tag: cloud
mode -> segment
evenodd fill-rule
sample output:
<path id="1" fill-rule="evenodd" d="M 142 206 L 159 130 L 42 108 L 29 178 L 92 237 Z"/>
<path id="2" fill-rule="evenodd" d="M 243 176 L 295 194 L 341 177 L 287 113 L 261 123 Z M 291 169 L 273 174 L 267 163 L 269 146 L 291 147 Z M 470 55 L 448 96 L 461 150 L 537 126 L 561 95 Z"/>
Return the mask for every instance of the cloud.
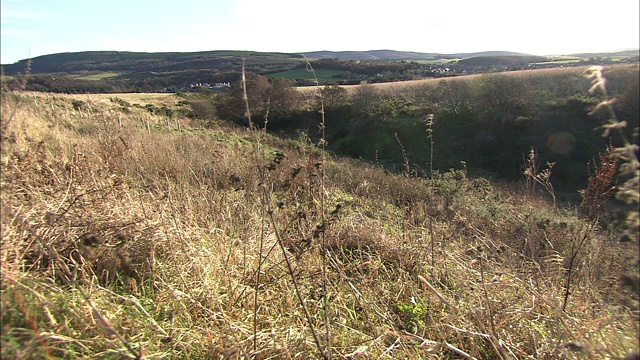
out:
<path id="1" fill-rule="evenodd" d="M 126 51 L 134 51 L 146 52 L 161 51 L 163 50 L 158 50 L 154 43 L 148 40 L 146 41 L 138 39 L 127 39 L 105 38 L 99 38 L 95 40 L 95 44 L 97 49 L 111 50 Z"/>
<path id="2" fill-rule="evenodd" d="M 44 13 L 39 6 L 30 4 L 20 1 L 3 0 L 0 4 L 0 16 L 1 20 L 4 25 L 27 21 L 38 20 L 44 18 Z"/>
<path id="3" fill-rule="evenodd" d="M 15 9 L 9 8 L 2 8 L 2 17 L 3 21 L 8 20 L 14 19 L 21 20 L 36 20 L 40 19 L 44 16 L 41 12 L 26 10 Z"/>
<path id="4" fill-rule="evenodd" d="M 71 46 L 67 46 L 55 45 L 47 43 L 35 43 L 32 50 L 36 51 L 40 54 L 48 54 L 60 52 L 65 52 L 84 51 Z M 34 52 L 34 56 L 37 56 Z"/>
<path id="5" fill-rule="evenodd" d="M 43 33 L 44 32 L 39 30 L 19 29 L 2 29 L 2 36 L 5 37 L 17 37 L 21 38 L 34 36 L 39 35 Z"/>

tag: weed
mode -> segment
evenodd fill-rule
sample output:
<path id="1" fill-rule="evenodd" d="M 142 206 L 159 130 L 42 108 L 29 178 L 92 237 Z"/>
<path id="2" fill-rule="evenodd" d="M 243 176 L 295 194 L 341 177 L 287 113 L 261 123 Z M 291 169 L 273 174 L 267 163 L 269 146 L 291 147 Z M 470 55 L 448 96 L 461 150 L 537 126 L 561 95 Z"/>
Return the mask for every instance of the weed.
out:
<path id="1" fill-rule="evenodd" d="M 594 160 L 590 162 L 589 171 L 589 178 L 587 188 L 579 191 L 583 199 L 581 206 L 584 212 L 588 215 L 589 219 L 596 219 L 603 211 L 604 202 L 608 200 L 615 189 L 616 175 L 618 171 L 619 159 L 615 153 L 615 148 L 610 144 L 605 153 L 600 153 L 598 161 Z"/>
<path id="2" fill-rule="evenodd" d="M 556 206 L 556 198 L 554 189 L 551 180 L 552 170 L 556 163 L 547 162 L 546 168 L 540 170 L 540 161 L 538 155 L 532 147 L 526 160 L 523 165 L 523 173 L 525 177 L 526 187 L 530 194 L 534 194 L 536 185 L 537 184 L 541 185 L 553 199 L 553 205 Z"/>

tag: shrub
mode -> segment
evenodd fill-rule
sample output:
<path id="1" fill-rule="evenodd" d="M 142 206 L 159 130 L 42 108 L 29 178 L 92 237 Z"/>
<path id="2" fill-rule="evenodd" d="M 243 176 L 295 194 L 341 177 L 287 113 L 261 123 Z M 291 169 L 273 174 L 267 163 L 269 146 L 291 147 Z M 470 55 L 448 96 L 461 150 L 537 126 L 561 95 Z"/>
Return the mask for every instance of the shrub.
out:
<path id="1" fill-rule="evenodd" d="M 88 108 L 88 104 L 84 101 L 80 100 L 73 100 L 72 103 L 73 108 L 76 110 L 85 110 Z"/>

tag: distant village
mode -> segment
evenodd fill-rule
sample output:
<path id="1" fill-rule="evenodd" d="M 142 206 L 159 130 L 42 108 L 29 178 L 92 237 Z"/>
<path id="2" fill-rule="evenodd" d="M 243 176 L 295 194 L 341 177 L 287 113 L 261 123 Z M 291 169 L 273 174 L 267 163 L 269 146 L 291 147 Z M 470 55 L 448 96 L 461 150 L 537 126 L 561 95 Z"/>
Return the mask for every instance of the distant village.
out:
<path id="1" fill-rule="evenodd" d="M 199 88 L 212 89 L 210 90 L 216 91 L 220 91 L 220 92 L 228 90 L 231 86 L 229 82 L 221 82 L 219 83 L 212 83 L 214 84 L 206 83 L 191 83 L 187 86 L 189 87 L 184 87 L 179 89 L 180 92 L 191 92 L 195 91 Z"/>

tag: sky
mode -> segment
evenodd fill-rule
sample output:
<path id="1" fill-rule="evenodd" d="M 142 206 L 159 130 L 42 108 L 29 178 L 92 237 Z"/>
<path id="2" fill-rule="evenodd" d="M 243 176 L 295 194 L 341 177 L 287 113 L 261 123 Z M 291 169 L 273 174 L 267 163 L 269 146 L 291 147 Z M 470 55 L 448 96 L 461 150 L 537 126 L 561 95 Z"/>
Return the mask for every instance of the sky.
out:
<path id="1" fill-rule="evenodd" d="M 640 48 L 639 0 L 537 0 L 533 1 L 509 0 L 285 0 L 0 0 L 0 63 L 5 64 L 52 53 L 105 50 L 151 52 L 183 52 L 217 50 L 245 50 L 271 52 L 302 53 L 321 50 L 342 51 L 357 51 L 387 49 L 447 54 L 465 52 L 496 51 L 511 51 L 537 55 L 552 55 Z"/>

